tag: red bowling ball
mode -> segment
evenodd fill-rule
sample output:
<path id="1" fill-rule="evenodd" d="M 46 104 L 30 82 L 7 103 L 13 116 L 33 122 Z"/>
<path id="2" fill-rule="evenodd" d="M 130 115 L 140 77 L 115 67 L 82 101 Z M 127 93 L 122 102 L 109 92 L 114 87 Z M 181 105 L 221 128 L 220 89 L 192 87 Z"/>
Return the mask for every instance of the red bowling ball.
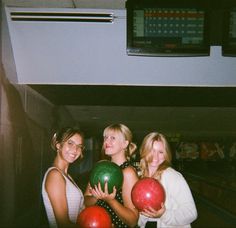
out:
<path id="1" fill-rule="evenodd" d="M 151 207 L 156 210 L 158 210 L 161 208 L 161 204 L 165 202 L 165 192 L 163 187 L 159 181 L 153 178 L 146 177 L 141 179 L 133 186 L 131 193 L 131 195 L 132 201 L 135 207 L 140 211 L 142 211 Z"/>
<path id="2" fill-rule="evenodd" d="M 109 213 L 102 207 L 94 205 L 86 208 L 83 210 L 81 212 L 78 216 L 77 220 L 77 224 L 79 228 L 111 228 L 112 226 L 112 222 Z"/>

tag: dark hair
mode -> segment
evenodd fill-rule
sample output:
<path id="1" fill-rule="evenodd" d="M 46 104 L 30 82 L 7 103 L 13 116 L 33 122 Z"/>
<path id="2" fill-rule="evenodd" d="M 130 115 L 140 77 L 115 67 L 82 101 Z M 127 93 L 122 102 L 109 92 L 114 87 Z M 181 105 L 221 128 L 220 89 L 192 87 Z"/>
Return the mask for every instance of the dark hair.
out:
<path id="1" fill-rule="evenodd" d="M 51 146 L 54 151 L 56 151 L 57 150 L 56 145 L 59 143 L 63 143 L 65 142 L 74 135 L 77 134 L 79 134 L 82 138 L 84 141 L 84 133 L 77 127 L 65 127 L 54 133 L 54 134 L 51 141 Z"/>

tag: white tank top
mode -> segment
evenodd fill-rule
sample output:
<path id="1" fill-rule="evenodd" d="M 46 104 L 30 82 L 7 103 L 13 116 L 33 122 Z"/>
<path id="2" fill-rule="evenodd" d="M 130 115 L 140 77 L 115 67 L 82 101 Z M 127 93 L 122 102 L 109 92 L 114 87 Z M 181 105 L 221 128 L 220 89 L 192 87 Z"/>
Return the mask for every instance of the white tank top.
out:
<path id="1" fill-rule="evenodd" d="M 50 170 L 55 169 L 57 169 L 63 176 L 66 182 L 66 194 L 68 209 L 69 219 L 70 217 L 71 222 L 76 223 L 77 217 L 78 215 L 84 207 L 84 197 L 82 192 L 78 186 L 74 183 L 67 177 L 58 169 L 55 167 L 51 167 L 46 171 L 42 184 L 42 195 L 44 204 L 50 227 L 56 228 L 57 226 L 56 219 L 53 210 L 52 206 L 45 188 L 45 184 L 46 178 Z"/>

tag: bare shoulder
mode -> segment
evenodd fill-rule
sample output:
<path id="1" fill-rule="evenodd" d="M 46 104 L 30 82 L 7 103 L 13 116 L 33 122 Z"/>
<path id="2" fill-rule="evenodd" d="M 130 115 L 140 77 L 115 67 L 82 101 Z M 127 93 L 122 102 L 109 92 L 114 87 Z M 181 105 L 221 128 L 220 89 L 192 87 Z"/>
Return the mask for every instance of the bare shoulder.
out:
<path id="1" fill-rule="evenodd" d="M 64 183 L 65 181 L 64 177 L 63 176 L 60 171 L 55 168 L 56 169 L 51 169 L 48 173 L 46 179 L 46 186 L 57 183 Z"/>
<path id="2" fill-rule="evenodd" d="M 56 168 L 51 168 L 53 169 L 49 170 L 47 177 L 54 177 L 61 176 L 62 178 L 62 173 Z"/>
<path id="3" fill-rule="evenodd" d="M 123 168 L 123 173 L 124 177 L 130 178 L 133 177 L 137 177 L 137 173 L 134 167 L 130 166 L 126 167 L 124 170 Z"/>

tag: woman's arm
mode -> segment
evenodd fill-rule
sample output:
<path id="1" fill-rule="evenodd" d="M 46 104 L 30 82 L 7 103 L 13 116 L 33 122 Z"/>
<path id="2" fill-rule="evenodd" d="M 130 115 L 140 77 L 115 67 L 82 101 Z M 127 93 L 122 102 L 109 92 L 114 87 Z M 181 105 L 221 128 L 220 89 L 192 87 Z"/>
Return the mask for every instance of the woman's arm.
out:
<path id="1" fill-rule="evenodd" d="M 137 224 L 139 216 L 137 209 L 135 207 L 132 202 L 131 197 L 131 191 L 134 185 L 138 180 L 138 177 L 135 171 L 132 167 L 128 167 L 123 170 L 123 174 L 124 178 L 122 189 L 122 194 L 124 205 L 120 204 L 117 200 L 113 200 L 107 201 L 121 220 L 128 225 L 128 226 L 133 227 Z"/>
<path id="2" fill-rule="evenodd" d="M 67 201 L 66 196 L 66 182 L 64 178 L 61 173 L 58 170 L 54 169 L 48 173 L 45 184 L 45 188 L 51 203 L 57 223 L 58 227 L 75 227 L 75 224 L 72 223 L 69 218 Z"/>

